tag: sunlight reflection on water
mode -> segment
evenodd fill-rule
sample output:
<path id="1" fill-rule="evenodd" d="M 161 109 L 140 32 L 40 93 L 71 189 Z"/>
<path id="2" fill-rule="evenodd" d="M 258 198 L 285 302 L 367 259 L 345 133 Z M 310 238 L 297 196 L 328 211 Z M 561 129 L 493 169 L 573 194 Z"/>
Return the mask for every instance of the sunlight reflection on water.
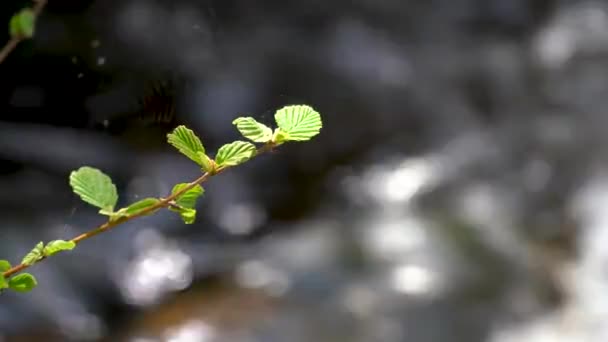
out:
<path id="1" fill-rule="evenodd" d="M 175 328 L 169 329 L 165 335 L 164 342 L 210 342 L 215 340 L 216 334 L 214 327 L 201 320 L 193 320 Z"/>
<path id="2" fill-rule="evenodd" d="M 157 301 L 166 293 L 186 288 L 191 284 L 193 276 L 192 259 L 174 244 L 164 239 L 159 233 L 149 230 L 143 230 L 138 234 L 148 234 L 147 246 L 140 248 L 139 253 L 127 266 L 120 282 L 123 294 L 129 303 L 139 305 L 148 305 Z M 146 241 L 142 243 L 140 238 L 140 245 L 146 245 Z"/>

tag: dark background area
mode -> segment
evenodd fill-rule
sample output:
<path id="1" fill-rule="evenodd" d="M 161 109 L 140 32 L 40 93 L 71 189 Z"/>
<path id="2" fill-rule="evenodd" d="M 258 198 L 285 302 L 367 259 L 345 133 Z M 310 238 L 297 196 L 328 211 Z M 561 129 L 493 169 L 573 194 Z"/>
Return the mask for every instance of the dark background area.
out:
<path id="1" fill-rule="evenodd" d="M 32 268 L 41 284 L 30 294 L 3 293 L 0 297 L 0 341 L 270 341 L 486 341 L 491 342 L 606 341 L 607 286 L 605 276 L 608 242 L 606 140 L 608 75 L 608 1 L 443 0 L 269 1 L 49 1 L 37 25 L 34 39 L 22 42 L 0 67 L 0 257 L 16 262 L 40 240 L 68 239 L 101 223 L 103 218 L 70 192 L 68 173 L 83 165 L 98 167 L 111 176 L 118 186 L 121 205 L 148 196 L 165 196 L 174 184 L 196 178 L 198 169 L 164 142 L 171 125 L 185 124 L 199 134 L 209 152 L 239 137 L 231 122 L 238 116 L 252 116 L 270 126 L 275 111 L 286 104 L 309 104 L 323 115 L 323 132 L 310 142 L 289 144 L 210 180 L 195 225 L 184 225 L 174 213 L 164 212 L 128 223 Z M 172 83 L 175 119 L 169 126 L 147 122 L 166 107 L 142 108 L 140 102 L 155 84 Z M 6 22 L 28 2 L 2 1 L 0 22 Z"/>

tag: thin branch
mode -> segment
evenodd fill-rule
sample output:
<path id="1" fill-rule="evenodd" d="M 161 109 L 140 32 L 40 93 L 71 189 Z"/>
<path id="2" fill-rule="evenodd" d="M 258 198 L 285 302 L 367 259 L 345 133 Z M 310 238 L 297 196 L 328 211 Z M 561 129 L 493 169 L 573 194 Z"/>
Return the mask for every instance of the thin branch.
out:
<path id="1" fill-rule="evenodd" d="M 17 46 L 21 42 L 27 38 L 20 36 L 12 36 L 9 40 L 5 45 L 0 51 L 0 63 L 2 63 L 8 56 Z M 32 9 L 34 16 L 35 24 L 37 20 L 45 6 L 48 0 L 34 0 L 34 5 Z"/>
<path id="2" fill-rule="evenodd" d="M 81 234 L 71 239 L 71 241 L 77 244 L 92 237 L 109 230 L 121 224 L 131 220 L 148 214 L 162 208 L 170 207 L 178 197 L 197 186 L 203 183 L 213 176 L 214 176 L 230 168 L 231 167 L 220 167 L 212 173 L 207 172 L 198 178 L 187 184 L 187 186 L 165 198 L 161 198 L 159 202 L 153 206 L 147 207 L 136 213 L 128 216 L 124 216 L 112 221 L 108 221 L 87 232 Z M 3 273 L 5 279 L 28 268 L 33 265 L 20 264 L 12 267 Z M 266 152 L 272 151 L 275 145 L 270 143 L 258 148 L 254 157 Z M 45 256 L 36 262 L 37 263 L 47 258 Z"/>

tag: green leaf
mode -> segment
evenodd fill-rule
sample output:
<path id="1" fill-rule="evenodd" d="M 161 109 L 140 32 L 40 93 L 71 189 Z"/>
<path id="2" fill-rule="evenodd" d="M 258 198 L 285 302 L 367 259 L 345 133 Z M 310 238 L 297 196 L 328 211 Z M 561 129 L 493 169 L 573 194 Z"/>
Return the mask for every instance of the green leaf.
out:
<path id="1" fill-rule="evenodd" d="M 43 254 L 46 256 L 50 256 L 62 251 L 66 251 L 74 249 L 76 245 L 76 243 L 72 241 L 59 240 L 55 240 L 50 242 L 44 247 Z"/>
<path id="2" fill-rule="evenodd" d="M 38 261 L 43 258 L 44 254 L 44 243 L 41 241 L 22 259 L 21 263 L 29 266 L 34 264 Z"/>
<path id="3" fill-rule="evenodd" d="M 248 142 L 240 141 L 236 141 L 231 143 L 224 145 L 219 149 L 215 159 L 216 163 L 220 166 L 235 166 L 242 163 L 246 161 L 252 157 L 256 154 L 256 149 L 254 145 Z"/>
<path id="4" fill-rule="evenodd" d="M 193 188 L 188 190 L 183 194 L 174 200 L 178 206 L 191 209 L 195 207 L 196 201 L 200 196 L 204 194 L 204 190 L 201 185 L 197 185 Z M 180 191 L 189 185 L 188 183 L 179 183 L 174 186 L 172 190 L 172 195 Z"/>
<path id="5" fill-rule="evenodd" d="M 7 283 L 6 279 L 2 273 L 0 273 L 0 290 L 7 288 L 8 288 L 8 281 Z"/>
<path id="6" fill-rule="evenodd" d="M 9 279 L 8 284 L 11 289 L 18 292 L 28 292 L 37 286 L 37 280 L 32 274 L 28 273 L 23 273 L 15 276 Z"/>
<path id="7" fill-rule="evenodd" d="M 275 114 L 275 119 L 280 130 L 284 133 L 283 141 L 306 141 L 319 134 L 322 127 L 322 121 L 319 113 L 315 111 L 312 107 L 304 105 L 296 105 L 292 106 L 287 106 L 278 110 Z M 275 136 L 281 133 L 275 132 Z"/>
<path id="8" fill-rule="evenodd" d="M 276 129 L 275 129 L 272 140 L 275 144 L 281 144 L 289 140 L 289 135 L 281 130 L 282 129 L 278 128 Z"/>
<path id="9" fill-rule="evenodd" d="M 0 260 L 0 290 L 7 288 L 8 288 L 8 283 L 5 278 L 3 274 L 5 272 L 11 268 L 11 263 L 6 260 Z"/>
<path id="10" fill-rule="evenodd" d="M 35 17 L 34 12 L 30 9 L 24 9 L 19 12 L 13 15 L 9 23 L 9 30 L 11 37 L 18 38 L 30 38 L 34 35 L 35 27 Z"/>
<path id="11" fill-rule="evenodd" d="M 239 117 L 233 121 L 233 123 L 244 137 L 251 140 L 255 142 L 264 143 L 269 142 L 272 138 L 272 129 L 263 124 L 258 122 L 252 117 Z"/>
<path id="12" fill-rule="evenodd" d="M 196 215 L 196 211 L 194 208 L 196 204 L 197 199 L 204 194 L 204 189 L 200 185 L 196 185 L 196 186 L 188 190 L 177 198 L 175 200 L 176 205 L 169 208 L 172 211 L 179 213 L 181 217 L 185 224 L 190 224 L 194 223 Z M 188 183 L 180 183 L 176 184 L 172 190 L 172 195 L 180 191 L 189 185 Z"/>
<path id="13" fill-rule="evenodd" d="M 185 224 L 192 224 L 195 222 L 196 214 L 196 210 L 194 209 L 187 208 L 184 210 L 180 211 L 180 215 Z"/>
<path id="14" fill-rule="evenodd" d="M 9 261 L 5 260 L 0 260 L 0 273 L 1 273 L 5 272 L 11 268 L 11 265 Z"/>
<path id="15" fill-rule="evenodd" d="M 193 131 L 182 125 L 180 125 L 167 135 L 168 142 L 184 155 L 199 165 L 206 171 L 210 171 L 212 168 L 211 161 L 205 153 L 205 150 L 198 136 Z"/>
<path id="16" fill-rule="evenodd" d="M 101 209 L 99 212 L 104 215 L 111 215 L 118 199 L 117 190 L 110 177 L 105 174 L 101 171 L 92 167 L 84 166 L 75 171 L 72 171 L 69 178 L 70 184 L 74 192 L 84 201 L 92 205 Z"/>
<path id="17" fill-rule="evenodd" d="M 180 214 L 180 216 L 185 224 L 191 224 L 195 222 L 196 214 L 196 210 L 191 208 L 179 207 L 173 207 L 169 209 Z"/>
<path id="18" fill-rule="evenodd" d="M 116 219 L 123 216 L 130 216 L 136 214 L 145 209 L 156 205 L 161 201 L 156 198 L 145 198 L 131 204 L 127 207 L 121 209 L 115 213 L 114 218 Z M 149 215 L 155 212 L 157 210 L 154 210 L 147 213 L 146 215 Z"/>

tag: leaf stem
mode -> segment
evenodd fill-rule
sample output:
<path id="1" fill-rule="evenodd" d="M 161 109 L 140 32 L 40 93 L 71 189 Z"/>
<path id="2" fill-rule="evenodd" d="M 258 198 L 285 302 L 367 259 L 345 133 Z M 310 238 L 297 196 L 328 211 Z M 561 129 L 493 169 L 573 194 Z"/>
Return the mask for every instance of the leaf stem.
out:
<path id="1" fill-rule="evenodd" d="M 92 237 L 109 230 L 121 224 L 136 218 L 143 216 L 161 208 L 169 207 L 173 205 L 178 197 L 200 184 L 206 181 L 213 176 L 217 175 L 232 167 L 230 166 L 223 166 L 214 170 L 213 173 L 207 172 L 189 183 L 183 188 L 167 197 L 163 198 L 156 204 L 145 208 L 138 212 L 128 216 L 123 216 L 115 220 L 106 222 L 93 229 L 79 235 L 69 240 L 77 244 Z M 32 266 L 23 263 L 12 267 L 3 273 L 4 278 L 6 279 Z M 276 144 L 268 143 L 257 149 L 255 156 L 273 150 Z M 45 256 L 36 262 L 37 263 L 47 258 Z"/>
<path id="2" fill-rule="evenodd" d="M 2 63 L 8 56 L 17 46 L 21 42 L 27 38 L 20 36 L 12 36 L 9 40 L 5 45 L 0 51 L 0 63 Z M 36 21 L 39 16 L 44 8 L 48 0 L 34 0 L 34 5 L 32 9 L 33 14 Z"/>

